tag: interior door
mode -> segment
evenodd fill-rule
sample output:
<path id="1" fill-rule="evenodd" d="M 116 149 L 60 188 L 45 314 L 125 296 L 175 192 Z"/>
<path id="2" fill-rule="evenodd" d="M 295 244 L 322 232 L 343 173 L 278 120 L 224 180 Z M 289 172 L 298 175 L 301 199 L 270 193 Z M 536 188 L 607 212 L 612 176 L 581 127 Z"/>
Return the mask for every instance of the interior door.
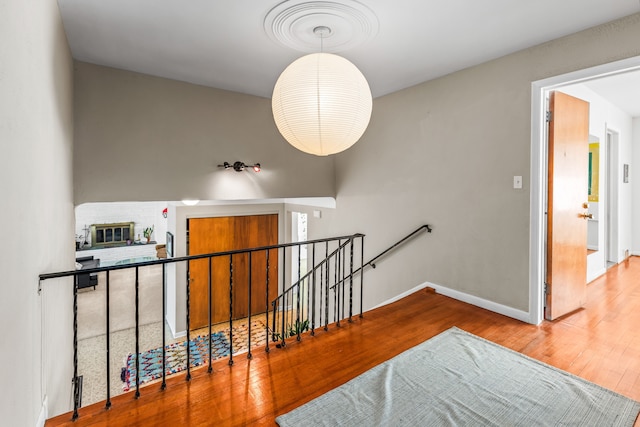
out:
<path id="1" fill-rule="evenodd" d="M 589 103 L 557 91 L 550 94 L 550 104 L 551 118 L 549 124 L 548 192 L 547 227 L 546 298 L 545 319 L 552 320 L 581 308 L 584 304 L 586 297 L 587 249 L 588 151 L 589 129 Z"/>
<path id="2" fill-rule="evenodd" d="M 273 300 L 277 295 L 277 280 L 278 255 L 277 250 L 271 250 L 269 257 L 269 295 L 267 295 L 266 280 L 267 276 L 265 251 L 251 254 L 251 301 L 249 301 L 249 254 L 233 254 L 233 287 L 230 293 L 230 256 L 213 257 L 211 261 L 211 315 L 213 324 L 229 320 L 231 298 L 233 298 L 233 319 L 247 317 L 251 306 L 251 314 L 265 313 L 266 299 Z M 189 255 L 220 252 L 274 245 L 278 244 L 278 214 L 265 215 L 199 218 L 189 219 Z M 208 259 L 189 261 L 190 287 L 190 329 L 196 329 L 209 324 L 209 263 Z"/>

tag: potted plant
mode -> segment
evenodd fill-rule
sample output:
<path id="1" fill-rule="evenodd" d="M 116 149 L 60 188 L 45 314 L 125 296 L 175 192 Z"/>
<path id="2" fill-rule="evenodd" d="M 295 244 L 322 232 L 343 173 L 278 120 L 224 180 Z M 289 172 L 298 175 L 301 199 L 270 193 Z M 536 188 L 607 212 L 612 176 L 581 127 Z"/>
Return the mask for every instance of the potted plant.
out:
<path id="1" fill-rule="evenodd" d="M 151 239 L 151 236 L 154 230 L 154 226 L 150 226 L 152 227 L 148 227 L 143 230 L 143 234 L 147 241 L 147 243 L 149 243 Z"/>

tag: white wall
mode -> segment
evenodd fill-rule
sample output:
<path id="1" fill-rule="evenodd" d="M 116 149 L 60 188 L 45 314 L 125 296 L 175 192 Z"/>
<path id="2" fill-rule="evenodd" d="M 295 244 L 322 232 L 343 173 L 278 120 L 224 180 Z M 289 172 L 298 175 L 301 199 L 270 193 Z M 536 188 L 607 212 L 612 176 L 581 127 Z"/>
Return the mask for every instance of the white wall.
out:
<path id="1" fill-rule="evenodd" d="M 41 296 L 38 292 L 38 274 L 72 269 L 74 265 L 72 170 L 73 128 L 73 77 L 72 62 L 56 1 L 37 2 L 3 1 L 0 5 L 0 183 L 0 223 L 4 229 L 0 251 L 0 322 L 3 326 L 3 346 L 0 355 L 0 424 L 8 426 L 33 426 L 44 421 L 45 417 L 69 410 L 72 372 L 71 311 L 72 279 L 46 281 Z"/>
<path id="2" fill-rule="evenodd" d="M 632 211 L 633 215 L 632 224 L 632 245 L 631 254 L 638 256 L 640 256 L 640 118 L 634 118 L 632 123 L 633 129 L 632 160 L 629 166 L 629 183 L 632 188 Z"/>
<path id="3" fill-rule="evenodd" d="M 163 218 L 162 211 L 168 206 L 168 202 L 125 202 L 103 203 L 88 203 L 75 207 L 75 228 L 76 236 L 80 235 L 84 237 L 84 228 L 88 228 L 93 224 L 101 224 L 127 222 L 134 221 L 134 236 L 137 240 L 138 235 L 143 238 L 143 229 L 149 227 L 153 226 L 152 240 L 158 243 L 165 243 L 167 227 L 167 218 Z M 89 243 L 91 237 L 89 232 Z"/>
<path id="4" fill-rule="evenodd" d="M 617 162 L 617 171 L 622 171 L 622 164 L 632 162 L 631 150 L 633 145 L 633 135 L 632 118 L 627 114 L 605 99 L 581 83 L 560 88 L 559 90 L 568 94 L 589 102 L 590 106 L 590 112 L 589 133 L 600 140 L 600 192 L 601 196 L 597 214 L 598 222 L 598 238 L 600 251 L 588 256 L 588 263 L 587 282 L 591 281 L 600 275 L 606 272 L 605 247 L 605 238 L 606 218 L 605 211 L 606 205 L 605 201 L 607 196 L 606 191 L 606 134 L 608 129 L 616 132 L 619 136 L 616 151 L 619 155 Z M 621 172 L 617 177 L 619 193 L 617 198 L 618 206 L 618 227 L 617 240 L 620 247 L 612 248 L 616 262 L 621 262 L 624 258 L 625 251 L 631 249 L 632 227 L 632 200 L 630 190 L 630 184 L 623 184 Z"/>

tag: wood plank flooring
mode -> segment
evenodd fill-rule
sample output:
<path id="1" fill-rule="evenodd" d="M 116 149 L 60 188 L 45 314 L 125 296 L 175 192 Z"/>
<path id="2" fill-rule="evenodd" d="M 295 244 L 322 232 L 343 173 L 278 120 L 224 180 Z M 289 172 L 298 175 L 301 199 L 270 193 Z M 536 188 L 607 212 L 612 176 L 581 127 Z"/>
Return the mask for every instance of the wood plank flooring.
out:
<path id="1" fill-rule="evenodd" d="M 224 359 L 213 363 L 213 374 L 206 373 L 206 368 L 193 371 L 193 379 L 187 383 L 182 374 L 169 380 L 166 391 L 159 390 L 159 384 L 141 388 L 141 397 L 136 400 L 131 392 L 112 399 L 112 409 L 104 410 L 104 402 L 80 409 L 80 418 L 75 422 L 70 422 L 71 414 L 65 414 L 47 421 L 46 426 L 206 426 L 275 425 L 275 417 L 292 409 L 343 383 L 376 365 L 449 328 L 455 326 L 580 376 L 636 400 L 640 400 L 640 258 L 634 257 L 613 268 L 588 286 L 588 302 L 584 309 L 553 322 L 545 322 L 537 326 L 527 324 L 424 290 L 382 308 L 365 313 L 364 318 L 338 328 L 334 326 L 328 331 L 318 330 L 315 337 L 307 335 L 299 343 L 294 339 L 283 349 L 272 348 L 270 354 L 255 348 L 251 361 L 244 355 L 234 356 L 234 365 L 230 367 Z"/>

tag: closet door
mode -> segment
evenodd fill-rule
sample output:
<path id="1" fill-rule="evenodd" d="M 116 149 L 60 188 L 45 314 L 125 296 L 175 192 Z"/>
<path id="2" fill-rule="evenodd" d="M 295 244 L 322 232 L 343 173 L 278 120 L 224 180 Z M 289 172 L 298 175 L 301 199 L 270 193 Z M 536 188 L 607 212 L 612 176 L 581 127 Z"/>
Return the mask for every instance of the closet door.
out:
<path id="1" fill-rule="evenodd" d="M 249 254 L 233 255 L 233 289 L 230 293 L 230 256 L 225 256 L 212 258 L 211 267 L 211 307 L 213 324 L 228 321 L 230 316 L 230 299 L 233 298 L 233 320 L 249 316 L 249 306 L 253 315 L 265 312 L 267 298 L 269 302 L 277 296 L 277 277 L 278 255 L 277 250 L 271 250 L 269 257 L 269 295 L 267 295 L 266 282 L 266 252 L 256 252 L 251 255 L 252 270 L 251 275 L 251 301 L 249 301 Z M 189 219 L 189 255 L 195 255 L 274 245 L 278 244 L 278 214 L 261 215 L 202 218 Z M 209 309 L 207 302 L 209 297 L 209 259 L 190 261 L 190 329 L 200 328 L 208 325 Z"/>

